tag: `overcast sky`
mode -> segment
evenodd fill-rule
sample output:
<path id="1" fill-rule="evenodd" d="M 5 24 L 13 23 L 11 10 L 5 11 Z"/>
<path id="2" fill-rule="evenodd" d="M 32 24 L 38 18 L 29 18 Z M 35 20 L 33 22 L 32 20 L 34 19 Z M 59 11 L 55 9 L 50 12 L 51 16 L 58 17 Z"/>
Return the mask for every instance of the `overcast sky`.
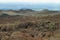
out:
<path id="1" fill-rule="evenodd" d="M 0 3 L 16 3 L 21 2 L 24 3 L 22 2 L 33 3 L 54 3 L 59 4 L 60 2 L 60 0 L 0 0 Z"/>

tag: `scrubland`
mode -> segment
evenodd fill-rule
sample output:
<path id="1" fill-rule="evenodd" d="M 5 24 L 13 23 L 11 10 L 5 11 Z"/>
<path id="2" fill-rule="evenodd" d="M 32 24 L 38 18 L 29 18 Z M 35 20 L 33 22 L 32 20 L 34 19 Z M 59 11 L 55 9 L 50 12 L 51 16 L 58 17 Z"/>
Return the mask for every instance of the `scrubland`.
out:
<path id="1" fill-rule="evenodd" d="M 3 14 L 5 15 L 0 16 L 0 40 L 60 40 L 60 14 L 54 13 L 58 15 L 54 15 L 50 16 L 52 15 L 42 16 L 35 16 L 37 15 L 33 16 L 28 16 L 24 15 L 26 16 L 22 15 L 17 15 L 11 16 L 13 15 L 9 15 Z M 46 13 L 48 14 L 47 11 Z M 43 15 L 45 15 L 44 13 Z M 39 15 L 40 15 L 40 14 L 39 13 Z"/>

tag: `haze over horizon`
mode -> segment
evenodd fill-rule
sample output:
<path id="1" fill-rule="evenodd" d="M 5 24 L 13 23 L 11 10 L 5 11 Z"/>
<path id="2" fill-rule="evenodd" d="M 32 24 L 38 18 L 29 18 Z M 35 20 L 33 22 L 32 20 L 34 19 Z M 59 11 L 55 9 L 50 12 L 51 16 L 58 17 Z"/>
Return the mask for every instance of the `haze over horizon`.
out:
<path id="1" fill-rule="evenodd" d="M 12 9 L 15 10 L 24 8 L 27 9 L 25 8 L 36 10 L 45 9 L 56 10 L 60 10 L 60 6 L 58 5 L 60 5 L 60 1 L 58 0 L 0 0 L 0 9 L 4 9 L 4 10 L 8 9 Z"/>

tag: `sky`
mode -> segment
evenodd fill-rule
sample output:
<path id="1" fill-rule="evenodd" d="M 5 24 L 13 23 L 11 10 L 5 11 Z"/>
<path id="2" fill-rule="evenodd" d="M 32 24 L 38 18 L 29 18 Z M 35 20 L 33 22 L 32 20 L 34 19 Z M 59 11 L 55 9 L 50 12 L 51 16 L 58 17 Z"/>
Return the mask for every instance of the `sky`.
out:
<path id="1" fill-rule="evenodd" d="M 60 10 L 60 0 L 0 0 L 0 9 L 14 9 L 25 8 L 38 9 L 49 9 Z"/>
<path id="2" fill-rule="evenodd" d="M 33 3 L 55 3 L 59 4 L 60 2 L 60 0 L 0 0 L 0 3 L 16 3 L 21 2 L 24 3 L 22 2 Z"/>

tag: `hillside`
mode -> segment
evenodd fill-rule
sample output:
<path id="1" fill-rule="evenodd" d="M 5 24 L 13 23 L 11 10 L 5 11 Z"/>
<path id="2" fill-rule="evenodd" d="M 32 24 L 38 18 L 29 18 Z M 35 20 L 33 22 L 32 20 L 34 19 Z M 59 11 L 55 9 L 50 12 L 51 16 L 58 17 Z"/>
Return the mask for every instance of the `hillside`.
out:
<path id="1" fill-rule="evenodd" d="M 60 12 L 58 11 L 53 11 L 45 10 L 39 11 L 27 10 L 29 11 L 25 10 L 22 11 L 20 10 L 16 12 L 16 10 L 5 10 L 4 12 L 4 10 L 0 12 L 1 16 L 0 14 L 0 40 L 60 40 Z M 18 13 L 17 14 L 17 12 L 18 12 Z"/>
<path id="2" fill-rule="evenodd" d="M 4 14 L 13 15 L 18 15 L 31 16 L 44 16 L 53 15 L 60 14 L 60 11 L 57 11 L 45 9 L 40 11 L 35 11 L 31 9 L 22 9 L 18 10 L 0 10 L 0 15 Z"/>

